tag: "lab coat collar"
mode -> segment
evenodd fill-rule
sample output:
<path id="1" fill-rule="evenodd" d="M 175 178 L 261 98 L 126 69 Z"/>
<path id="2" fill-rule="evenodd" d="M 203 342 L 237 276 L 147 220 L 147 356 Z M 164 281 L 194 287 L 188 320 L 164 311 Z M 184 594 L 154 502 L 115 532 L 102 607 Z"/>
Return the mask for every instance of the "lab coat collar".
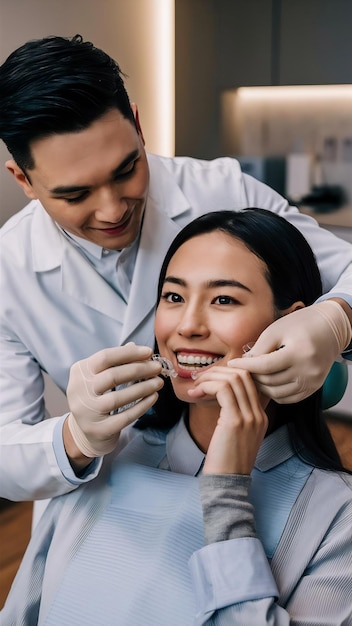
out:
<path id="1" fill-rule="evenodd" d="M 79 250 L 74 247 L 64 235 L 39 202 L 33 213 L 32 230 L 32 254 L 33 270 L 38 273 L 51 271 L 61 267 L 61 283 L 63 293 L 106 315 L 118 320 L 123 320 L 126 307 L 119 295 L 113 291 L 100 275 L 88 263 Z"/>
<path id="2" fill-rule="evenodd" d="M 136 328 L 151 311 L 155 307 L 159 275 L 163 259 L 171 243 L 180 229 L 149 197 L 147 204 L 133 276 L 124 327 L 122 333 L 121 342 L 125 343 Z"/>
<path id="3" fill-rule="evenodd" d="M 147 203 L 141 235 L 140 243 L 135 266 L 126 316 L 121 338 L 121 343 L 126 343 L 135 329 L 155 307 L 159 275 L 163 259 L 170 245 L 180 228 L 172 219 L 187 213 L 191 208 L 189 202 L 166 167 L 162 159 L 158 156 L 147 154 L 150 173 L 150 183 Z"/>
<path id="4" fill-rule="evenodd" d="M 166 165 L 170 161 L 172 164 L 172 159 L 163 158 L 152 154 L 147 154 L 148 163 L 150 172 L 150 180 L 148 198 L 153 204 L 161 209 L 163 213 L 167 214 L 171 219 L 179 217 L 191 209 L 189 201 L 180 188 L 175 182 L 174 176 L 170 172 Z"/>
<path id="5" fill-rule="evenodd" d="M 62 261 L 64 237 L 59 228 L 45 210 L 38 200 L 37 205 L 34 210 L 33 214 L 31 236 L 31 244 L 33 268 L 33 272 L 41 272 L 50 271 L 60 266 Z"/>
<path id="6" fill-rule="evenodd" d="M 121 343 L 127 342 L 130 336 L 155 306 L 158 279 L 162 261 L 169 246 L 180 228 L 170 219 L 181 215 L 191 208 L 188 201 L 161 160 L 152 154 L 148 159 L 151 173 L 151 181 L 140 241 L 127 308 L 120 296 L 111 289 L 97 272 L 89 266 L 79 251 L 72 246 L 39 202 L 33 214 L 32 231 L 32 250 L 33 270 L 37 272 L 51 271 L 61 265 L 62 275 L 62 288 L 65 293 L 89 306 L 114 319 L 124 320 L 121 338 Z"/>

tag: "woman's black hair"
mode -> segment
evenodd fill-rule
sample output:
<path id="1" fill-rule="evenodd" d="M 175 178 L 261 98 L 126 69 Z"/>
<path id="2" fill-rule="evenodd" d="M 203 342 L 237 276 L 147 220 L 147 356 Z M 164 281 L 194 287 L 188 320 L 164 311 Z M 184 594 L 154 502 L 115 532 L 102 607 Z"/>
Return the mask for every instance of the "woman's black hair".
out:
<path id="1" fill-rule="evenodd" d="M 79 34 L 71 38 L 52 36 L 28 42 L 13 52 L 0 67 L 0 136 L 20 168 L 24 171 L 34 168 L 34 163 L 31 153 L 31 144 L 36 140 L 52 135 L 83 130 L 111 109 L 117 108 L 123 116 L 135 124 L 135 120 L 123 79 L 124 75 L 116 62 L 109 56 L 90 42 L 85 42 Z"/>
<path id="2" fill-rule="evenodd" d="M 278 315 L 297 301 L 301 301 L 308 307 L 322 294 L 322 285 L 319 270 L 312 250 L 301 232 L 282 217 L 264 209 L 250 208 L 239 212 L 229 211 L 219 211 L 206 214 L 194 220 L 181 230 L 172 243 L 166 255 L 161 269 L 158 288 L 158 302 L 159 302 L 168 265 L 175 252 L 186 242 L 195 237 L 215 231 L 220 231 L 243 242 L 266 266 L 266 278 L 272 290 L 275 309 Z M 321 411 L 321 389 L 304 400 L 295 404 L 285 405 L 272 402 L 275 408 L 275 424 L 287 423 L 292 441 L 298 454 L 307 462 L 324 469 L 343 470 L 339 456 Z M 176 424 L 188 406 L 174 395 L 170 379 L 166 379 L 164 387 L 159 393 L 159 398 L 151 413 L 144 416 L 137 422 L 136 427 L 141 428 L 151 427 L 166 430 Z"/>

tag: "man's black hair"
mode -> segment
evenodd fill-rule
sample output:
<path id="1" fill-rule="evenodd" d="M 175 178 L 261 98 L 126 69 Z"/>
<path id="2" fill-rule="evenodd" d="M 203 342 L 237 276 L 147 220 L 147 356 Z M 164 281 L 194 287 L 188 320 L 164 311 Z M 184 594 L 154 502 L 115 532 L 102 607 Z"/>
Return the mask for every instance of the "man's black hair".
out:
<path id="1" fill-rule="evenodd" d="M 0 135 L 14 159 L 23 171 L 34 168 L 34 163 L 31 153 L 31 144 L 36 140 L 52 135 L 79 131 L 83 130 L 110 110 L 114 108 L 118 109 L 123 116 L 135 124 L 134 116 L 124 84 L 124 75 L 119 66 L 108 54 L 96 47 L 90 42 L 84 41 L 79 34 L 71 38 L 52 36 L 28 42 L 13 52 L 0 68 Z"/>

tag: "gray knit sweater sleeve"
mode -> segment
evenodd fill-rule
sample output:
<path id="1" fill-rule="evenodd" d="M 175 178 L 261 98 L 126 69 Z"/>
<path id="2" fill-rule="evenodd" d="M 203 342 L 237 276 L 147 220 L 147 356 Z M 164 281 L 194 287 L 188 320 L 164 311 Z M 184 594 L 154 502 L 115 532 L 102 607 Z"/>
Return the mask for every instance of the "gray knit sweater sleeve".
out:
<path id="1" fill-rule="evenodd" d="M 236 538 L 249 537 L 256 537 L 253 507 L 247 498 L 251 482 L 250 476 L 233 474 L 222 475 L 208 474 L 199 475 L 201 501 L 203 512 L 205 539 L 207 544 Z"/>

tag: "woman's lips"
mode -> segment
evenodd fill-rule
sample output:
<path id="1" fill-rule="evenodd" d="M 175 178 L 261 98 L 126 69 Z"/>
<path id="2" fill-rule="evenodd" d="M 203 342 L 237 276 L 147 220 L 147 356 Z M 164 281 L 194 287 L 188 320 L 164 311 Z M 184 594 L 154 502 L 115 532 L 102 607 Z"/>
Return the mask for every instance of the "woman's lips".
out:
<path id="1" fill-rule="evenodd" d="M 175 369 L 179 378 L 188 379 L 192 379 L 192 372 L 196 371 L 194 370 L 189 370 L 183 369 L 177 366 Z"/>

